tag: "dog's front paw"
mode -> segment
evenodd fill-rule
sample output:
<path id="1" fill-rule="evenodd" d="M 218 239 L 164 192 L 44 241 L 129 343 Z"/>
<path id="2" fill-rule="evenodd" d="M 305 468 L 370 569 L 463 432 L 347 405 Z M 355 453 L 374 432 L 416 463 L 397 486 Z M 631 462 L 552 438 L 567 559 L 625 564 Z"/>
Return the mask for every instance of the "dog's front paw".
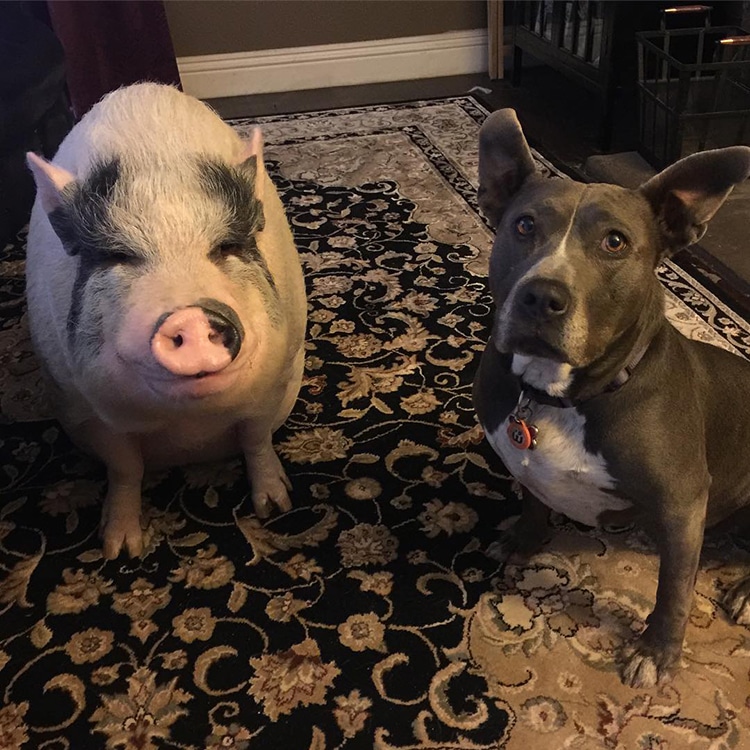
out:
<path id="1" fill-rule="evenodd" d="M 724 605 L 734 620 L 740 625 L 750 626 L 750 576 L 737 581 L 726 593 L 723 600 Z"/>
<path id="2" fill-rule="evenodd" d="M 647 688 L 670 681 L 679 665 L 681 651 L 681 647 L 671 642 L 666 643 L 654 636 L 650 636 L 648 628 L 636 641 L 626 646 L 621 653 L 623 683 L 635 688 Z"/>

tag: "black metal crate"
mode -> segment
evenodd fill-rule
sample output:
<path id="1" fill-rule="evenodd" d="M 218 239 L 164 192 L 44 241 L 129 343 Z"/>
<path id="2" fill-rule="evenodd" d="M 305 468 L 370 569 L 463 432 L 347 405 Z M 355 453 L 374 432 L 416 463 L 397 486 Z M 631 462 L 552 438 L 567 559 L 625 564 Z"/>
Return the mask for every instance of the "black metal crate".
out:
<path id="1" fill-rule="evenodd" d="M 666 16 L 660 31 L 638 32 L 639 151 L 654 167 L 661 168 L 691 153 L 731 145 L 750 143 L 750 36 L 742 29 L 730 26 L 712 27 L 708 21 L 701 28 L 666 29 Z"/>

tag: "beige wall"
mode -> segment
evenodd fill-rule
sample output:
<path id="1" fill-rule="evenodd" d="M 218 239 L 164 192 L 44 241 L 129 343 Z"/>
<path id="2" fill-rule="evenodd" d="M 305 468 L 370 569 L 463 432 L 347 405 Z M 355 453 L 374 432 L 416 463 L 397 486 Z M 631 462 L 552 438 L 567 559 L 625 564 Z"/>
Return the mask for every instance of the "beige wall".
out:
<path id="1" fill-rule="evenodd" d="M 435 34 L 448 31 L 486 28 L 486 0 L 166 0 L 166 11 L 177 57 L 249 51 Z"/>

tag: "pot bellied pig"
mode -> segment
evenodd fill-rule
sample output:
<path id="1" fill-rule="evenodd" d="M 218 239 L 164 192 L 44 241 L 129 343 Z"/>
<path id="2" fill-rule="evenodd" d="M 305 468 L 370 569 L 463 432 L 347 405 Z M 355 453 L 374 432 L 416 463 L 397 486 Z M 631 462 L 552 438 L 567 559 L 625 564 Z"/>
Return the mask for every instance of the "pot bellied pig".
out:
<path id="1" fill-rule="evenodd" d="M 272 434 L 287 418 L 298 394 L 303 370 L 306 299 L 300 262 L 280 199 L 265 169 L 259 130 L 247 144 L 205 104 L 168 86 L 144 82 L 109 93 L 70 131 L 51 163 L 30 152 L 27 158 L 38 188 L 28 238 L 27 277 L 28 314 L 34 346 L 52 382 L 62 426 L 81 447 L 99 456 L 107 466 L 108 484 L 101 525 L 105 557 L 115 558 L 124 546 L 133 557 L 142 552 L 141 485 L 144 468 L 217 460 L 239 452 L 244 453 L 256 514 L 267 517 L 273 505 L 289 510 L 289 482 L 272 446 Z"/>

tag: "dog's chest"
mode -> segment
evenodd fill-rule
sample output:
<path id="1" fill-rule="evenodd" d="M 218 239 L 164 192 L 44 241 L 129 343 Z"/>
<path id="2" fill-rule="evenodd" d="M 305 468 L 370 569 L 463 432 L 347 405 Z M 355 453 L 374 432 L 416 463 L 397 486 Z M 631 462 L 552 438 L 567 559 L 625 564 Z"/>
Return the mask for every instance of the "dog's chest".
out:
<path id="1" fill-rule="evenodd" d="M 507 433 L 508 420 L 492 432 L 487 432 L 487 438 L 513 476 L 547 506 L 581 523 L 596 527 L 598 517 L 604 510 L 620 510 L 630 507 L 631 503 L 613 494 L 614 482 L 602 457 L 587 451 L 584 446 L 585 418 L 576 409 L 534 405 L 533 415 L 529 421 L 538 428 L 537 446 L 533 451 L 515 448 Z"/>

